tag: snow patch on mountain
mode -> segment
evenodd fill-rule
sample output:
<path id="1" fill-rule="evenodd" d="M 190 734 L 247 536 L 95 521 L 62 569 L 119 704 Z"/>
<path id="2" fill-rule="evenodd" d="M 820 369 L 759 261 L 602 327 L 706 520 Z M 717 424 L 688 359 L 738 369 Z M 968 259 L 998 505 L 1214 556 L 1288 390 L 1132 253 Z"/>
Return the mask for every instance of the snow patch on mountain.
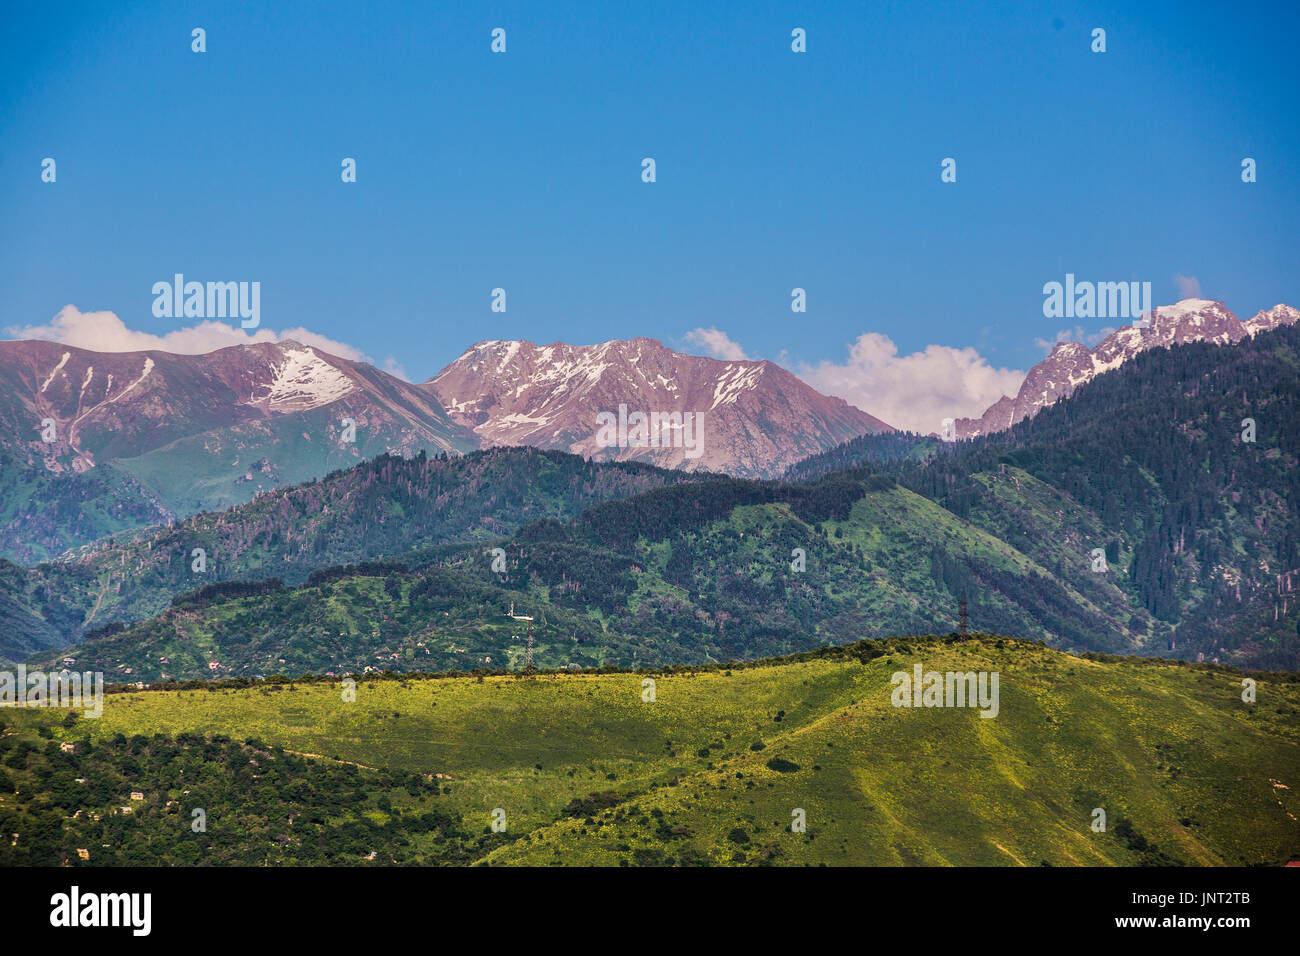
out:
<path id="1" fill-rule="evenodd" d="M 59 373 L 70 358 L 70 353 L 64 352 L 60 360 L 50 374 L 41 385 L 40 390 L 43 394 L 58 373 Z"/>
<path id="2" fill-rule="evenodd" d="M 663 466 L 722 471 L 748 477 L 774 477 L 795 460 L 868 432 L 889 431 L 889 426 L 842 401 L 821 395 L 786 371 L 770 363 L 709 358 L 676 352 L 654 339 L 638 338 L 581 346 L 494 341 L 477 343 L 426 384 L 456 423 L 473 431 L 485 446 L 528 444 L 606 459 L 638 459 Z M 707 414 L 702 455 L 686 456 L 680 443 L 651 446 L 602 444 L 597 438 L 597 415 L 622 410 L 644 414 Z"/>
<path id="3" fill-rule="evenodd" d="M 1300 311 L 1288 305 L 1278 304 L 1270 309 L 1261 311 L 1245 323 L 1251 335 L 1285 325 L 1300 323 Z"/>
<path id="4" fill-rule="evenodd" d="M 719 377 L 714 392 L 713 403 L 709 410 L 715 409 L 722 405 L 734 403 L 748 390 L 755 385 L 762 370 L 761 366 L 728 365 Z"/>
<path id="5" fill-rule="evenodd" d="M 1031 369 L 1015 397 L 1004 396 L 980 417 L 956 420 L 956 437 L 968 438 L 1003 430 L 1071 394 L 1077 387 L 1106 372 L 1114 370 L 1145 350 L 1193 342 L 1224 345 L 1279 326 L 1300 323 L 1300 311 L 1282 303 L 1243 322 L 1220 302 L 1197 298 L 1151 309 L 1142 323 L 1116 329 L 1092 350 L 1077 341 L 1057 344 L 1047 358 Z"/>
<path id="6" fill-rule="evenodd" d="M 269 391 L 263 399 L 272 411 L 282 413 L 302 411 L 333 403 L 356 389 L 356 385 L 344 372 L 324 360 L 310 348 L 284 350 L 282 363 L 275 370 L 275 377 L 269 385 Z"/>
<path id="7" fill-rule="evenodd" d="M 1163 315 L 1171 315 L 1177 317 L 1188 316 L 1197 319 L 1199 313 L 1217 308 L 1221 305 L 1213 300 L 1195 299 L 1181 300 L 1173 305 L 1160 307 L 1156 310 Z"/>
<path id="8" fill-rule="evenodd" d="M 141 375 L 117 395 L 108 401 L 116 401 L 118 400 L 141 384 L 155 368 L 155 364 L 152 358 L 146 356 L 143 369 Z"/>
<path id="9" fill-rule="evenodd" d="M 146 380 L 156 366 L 152 358 L 146 356 L 141 374 L 120 392 L 116 395 L 111 395 L 112 375 L 108 375 L 108 386 L 106 390 L 104 399 L 99 403 L 84 410 L 73 419 L 72 426 L 77 426 L 87 417 L 107 406 L 116 403 Z M 88 369 L 86 380 L 82 386 L 82 392 L 89 382 L 93 371 L 93 365 Z"/>

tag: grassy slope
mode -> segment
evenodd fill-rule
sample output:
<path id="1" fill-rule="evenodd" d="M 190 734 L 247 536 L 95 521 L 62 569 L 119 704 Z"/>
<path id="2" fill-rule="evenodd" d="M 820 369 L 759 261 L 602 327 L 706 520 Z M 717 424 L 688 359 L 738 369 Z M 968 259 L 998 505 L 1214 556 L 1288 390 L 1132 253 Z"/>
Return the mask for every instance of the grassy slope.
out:
<path id="1" fill-rule="evenodd" d="M 873 561 L 889 570 L 888 575 L 877 575 L 876 585 L 897 590 L 900 585 L 908 591 L 924 593 L 934 588 L 927 561 L 918 559 L 918 553 L 925 554 L 919 543 L 940 543 L 948 553 L 983 559 L 994 566 L 1016 574 L 1024 574 L 1031 570 L 1047 575 L 1047 570 L 1002 540 L 959 518 L 933 502 L 898 486 L 889 492 L 866 496 L 854 506 L 848 521 L 829 525 L 843 530 L 847 542 L 860 544 Z M 946 607 L 946 619 L 955 623 L 951 607 Z"/>
<path id="2" fill-rule="evenodd" d="M 1087 617 L 1119 627 L 1133 614 L 1141 619 L 1150 617 L 1135 604 L 1128 604 L 1117 573 L 1095 574 L 1088 568 L 1091 548 L 1105 545 L 1097 518 L 1063 494 L 1018 469 L 1008 468 L 1006 473 L 980 473 L 974 478 L 992 489 L 1001 502 L 998 518 L 982 513 L 977 516 L 982 522 L 964 521 L 932 501 L 898 486 L 886 495 L 869 495 L 856 505 L 844 529 L 848 540 L 860 542 L 874 558 L 889 567 L 897 579 L 910 567 L 915 590 L 927 588 L 924 562 L 915 560 L 921 542 L 940 544 L 947 554 L 980 558 L 993 566 L 1020 576 L 1031 572 L 1050 577 L 1054 571 L 1030 557 L 1037 552 L 1056 559 L 1065 573 L 1058 576 L 1059 583 Z M 1037 637 L 1055 638 L 1049 629 L 1030 626 L 1024 631 Z M 905 539 L 912 543 L 911 553 L 899 550 L 897 544 L 885 544 Z M 997 525 L 996 534 L 986 529 Z"/>
<path id="3" fill-rule="evenodd" d="M 1170 862 L 1198 865 L 1278 863 L 1300 854 L 1299 800 L 1271 780 L 1294 786 L 1300 769 L 1292 684 L 1284 693 L 1285 714 L 1266 706 L 1247 713 L 1229 676 L 1167 666 L 1097 663 L 1046 652 L 1005 654 L 948 648 L 923 654 L 925 666 L 1002 669 L 1002 712 L 989 721 L 968 710 L 895 710 L 888 702 L 888 676 L 895 668 L 881 659 L 857 670 L 859 698 L 808 723 L 764 736 L 769 746 L 691 776 L 678 786 L 634 799 L 639 812 L 609 811 L 593 821 L 561 820 L 528 841 L 497 850 L 488 862 L 614 864 L 632 848 L 679 854 L 688 846 L 719 862 L 751 862 L 770 852 L 782 864 L 1086 865 Z M 677 840 L 648 837 L 647 828 L 658 820 L 690 832 Z M 1108 810 L 1109 833 L 1091 833 L 1091 810 L 1099 806 Z M 804 836 L 788 831 L 793 809 L 806 810 L 809 830 Z M 765 766 L 774 755 L 800 766 L 784 774 Z M 747 842 L 735 843 L 728 836 L 739 827 Z M 1143 853 L 1134 848 L 1139 836 L 1150 845 Z"/>
<path id="4" fill-rule="evenodd" d="M 53 559 L 66 549 L 116 533 L 167 520 L 171 515 L 149 489 L 140 485 L 131 475 L 109 463 L 84 474 L 55 474 L 38 465 L 28 468 L 13 460 L 0 458 L 0 557 L 24 564 Z"/>
<path id="5" fill-rule="evenodd" d="M 410 586 L 396 599 L 385 590 L 385 578 L 360 576 L 285 591 L 275 595 L 225 601 L 196 612 L 187 608 L 175 609 L 133 629 L 94 639 L 79 647 L 37 656 L 49 667 L 64 666 L 58 662 L 71 658 L 70 667 L 103 671 L 111 681 L 246 677 L 275 673 L 361 673 L 367 666 L 404 671 L 472 670 L 481 666 L 521 668 L 526 639 L 522 627 L 505 617 L 510 601 L 526 601 L 529 596 L 470 581 L 479 591 L 460 608 L 447 599 L 426 612 L 408 601 Z M 544 666 L 601 666 L 608 651 L 631 648 L 623 637 L 602 642 L 597 625 L 566 610 L 548 610 L 536 640 L 536 659 Z M 444 604 L 456 611 L 453 619 L 437 610 Z M 211 660 L 220 662 L 217 671 L 208 667 Z M 583 646 L 569 638 L 581 634 Z"/>
<path id="6" fill-rule="evenodd" d="M 903 487 L 867 493 L 853 505 L 846 520 L 823 522 L 827 535 L 820 539 L 815 528 L 795 517 L 784 503 L 735 507 L 728 519 L 697 529 L 694 553 L 707 556 L 699 562 L 714 578 L 724 573 L 766 582 L 780 575 L 794 588 L 806 583 L 818 587 L 836 601 L 841 613 L 827 619 L 799 621 L 807 640 L 800 646 L 756 647 L 739 656 L 792 652 L 816 643 L 842 643 L 863 637 L 886 637 L 906 629 L 942 629 L 956 625 L 956 598 L 932 578 L 929 552 L 937 544 L 954 562 L 995 569 L 1022 583 L 1033 573 L 1048 581 L 1071 606 L 1064 622 L 1104 621 L 1112 635 L 1132 614 L 1145 619 L 1145 612 L 1132 610 L 1114 575 L 1093 575 L 1087 568 L 1088 551 L 1061 530 L 1059 509 L 1052 516 L 1041 501 L 1051 490 L 1022 474 L 1019 503 L 1023 512 L 1039 516 L 1029 526 L 1034 533 L 1057 536 L 1050 553 L 1061 555 L 1066 574 L 1059 576 L 1005 541 Z M 1024 604 L 1028 589 L 1018 595 L 1005 587 L 971 589 L 984 613 L 997 612 L 1009 631 L 1054 642 L 1073 643 Z M 649 595 L 670 594 L 678 601 L 687 601 L 681 589 L 662 580 L 667 546 L 642 544 L 639 548 L 638 592 L 631 604 L 634 610 Z M 802 575 L 789 572 L 790 546 L 806 548 L 808 571 Z M 1070 502 L 1053 491 L 1047 503 L 1061 508 Z"/>
<path id="7" fill-rule="evenodd" d="M 500 677 L 361 683 L 356 704 L 344 704 L 335 685 L 109 695 L 102 719 L 55 731 L 56 739 L 187 732 L 260 738 L 270 745 L 385 769 L 451 774 L 450 792 L 440 806 L 460 814 L 470 832 L 487 826 L 492 809 L 503 808 L 514 841 L 485 857 L 491 863 L 749 862 L 855 864 L 1277 864 L 1300 856 L 1300 684 L 1263 679 L 1256 706 L 1240 702 L 1240 675 L 1227 670 L 1127 659 L 1085 660 L 1024 642 L 982 638 L 961 644 L 907 637 L 881 645 L 889 654 L 869 661 L 817 659 L 736 670 L 656 676 L 656 702 L 641 701 L 641 675 L 546 675 L 534 680 Z M 916 662 L 938 669 L 999 670 L 1002 712 L 991 721 L 970 710 L 892 708 L 889 675 Z M 568 801 L 606 790 L 617 791 L 616 805 L 589 818 L 563 817 Z M 9 723 L 56 723 L 58 712 L 6 711 Z M 1090 832 L 1091 810 L 1106 807 L 1111 828 L 1104 835 Z M 807 810 L 808 833 L 788 832 L 794 808 Z M 788 774 L 766 768 L 774 756 L 800 765 Z"/>
<path id="8" fill-rule="evenodd" d="M 392 450 L 392 434 L 361 428 L 354 444 L 343 444 L 338 439 L 340 415 L 349 414 L 330 405 L 292 416 L 259 420 L 188 436 L 133 458 L 116 460 L 114 464 L 155 492 L 168 508 L 180 515 L 227 509 L 249 502 L 257 492 L 304 482 L 346 468 Z M 453 435 L 451 440 L 460 452 L 470 451 L 472 446 Z M 260 471 L 255 464 L 265 458 L 274 463 L 267 472 Z M 430 443 L 424 446 L 427 453 L 434 456 L 441 450 Z"/>

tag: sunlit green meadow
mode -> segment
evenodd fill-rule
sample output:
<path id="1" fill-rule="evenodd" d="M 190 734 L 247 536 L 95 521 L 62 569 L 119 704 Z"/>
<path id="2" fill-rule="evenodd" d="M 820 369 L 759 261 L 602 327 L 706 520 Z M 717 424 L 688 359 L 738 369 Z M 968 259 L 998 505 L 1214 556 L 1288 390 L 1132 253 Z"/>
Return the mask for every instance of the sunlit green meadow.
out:
<path id="1" fill-rule="evenodd" d="M 1300 855 L 1300 684 L 1258 676 L 1257 703 L 1243 703 L 1240 673 L 1137 659 L 1083 659 L 1032 644 L 986 637 L 958 643 L 931 638 L 897 638 L 876 659 L 815 659 L 736 669 L 673 674 L 556 674 L 360 681 L 351 703 L 338 683 L 298 683 L 239 689 L 136 692 L 106 696 L 103 717 L 63 727 L 54 711 L 6 711 L 19 719 L 51 724 L 57 739 L 187 733 L 222 735 L 372 768 L 444 775 L 442 805 L 479 830 L 501 809 L 513 841 L 483 858 L 490 864 L 732 863 L 913 865 L 1279 865 Z M 920 662 L 925 669 L 998 672 L 999 714 L 984 719 L 977 709 L 894 707 L 890 675 Z M 575 808 L 570 801 L 613 791 L 592 805 Z M 1093 831 L 1097 808 L 1106 813 L 1107 831 Z"/>

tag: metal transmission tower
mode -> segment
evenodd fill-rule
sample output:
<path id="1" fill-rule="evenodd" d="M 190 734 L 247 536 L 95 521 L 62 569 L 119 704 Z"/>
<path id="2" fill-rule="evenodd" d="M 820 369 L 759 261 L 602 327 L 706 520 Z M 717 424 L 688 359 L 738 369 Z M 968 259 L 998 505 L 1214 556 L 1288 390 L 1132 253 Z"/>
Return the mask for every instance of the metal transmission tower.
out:
<path id="1" fill-rule="evenodd" d="M 964 588 L 960 595 L 959 604 L 959 634 L 965 636 L 968 632 L 968 608 L 966 594 Z"/>
<path id="2" fill-rule="evenodd" d="M 533 653 L 535 624 L 533 616 L 516 614 L 513 601 L 507 616 L 514 620 L 529 622 L 526 650 L 525 665 L 525 674 L 532 677 L 536 672 Z M 519 635 L 513 635 L 516 639 Z"/>

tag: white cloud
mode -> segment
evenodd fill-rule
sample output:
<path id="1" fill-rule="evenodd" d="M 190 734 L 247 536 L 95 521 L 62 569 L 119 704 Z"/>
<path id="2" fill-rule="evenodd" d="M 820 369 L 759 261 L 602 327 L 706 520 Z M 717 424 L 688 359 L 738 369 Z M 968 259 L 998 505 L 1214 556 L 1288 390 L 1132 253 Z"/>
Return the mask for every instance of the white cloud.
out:
<path id="1" fill-rule="evenodd" d="M 250 332 L 223 322 L 208 320 L 191 327 L 175 329 L 160 335 L 132 330 L 111 311 L 83 312 L 68 304 L 46 325 L 5 328 L 6 334 L 21 339 L 41 339 L 95 351 L 114 352 L 157 350 L 180 354 L 201 354 L 234 345 L 293 340 L 342 358 L 357 361 L 370 361 L 359 349 L 299 327 L 278 332 L 262 328 Z"/>
<path id="2" fill-rule="evenodd" d="M 825 360 L 814 366 L 802 364 L 795 373 L 820 392 L 840 398 L 895 427 L 927 434 L 941 430 L 943 418 L 977 417 L 1004 395 L 1015 395 L 1027 373 L 1018 370 L 993 368 L 975 349 L 931 345 L 908 355 L 899 355 L 897 345 L 888 337 L 879 333 L 864 333 L 852 344 L 847 362 L 837 363 Z"/>
<path id="3" fill-rule="evenodd" d="M 383 365 L 383 370 L 389 374 L 402 380 L 409 383 L 411 380 L 404 368 L 392 355 L 385 358 Z"/>
<path id="4" fill-rule="evenodd" d="M 1202 298 L 1201 287 L 1199 281 L 1196 277 L 1187 276 L 1180 274 L 1175 275 L 1174 280 L 1179 292 L 1179 296 L 1180 300 L 1193 298 L 1196 299 Z"/>
<path id="5" fill-rule="evenodd" d="M 688 343 L 706 348 L 712 357 L 731 361 L 738 360 L 744 360 L 748 358 L 743 348 L 733 340 L 725 332 L 713 327 L 706 329 L 701 327 L 686 332 L 685 339 Z"/>
<path id="6" fill-rule="evenodd" d="M 1079 342 L 1091 347 L 1098 344 L 1115 331 L 1114 327 L 1106 327 L 1091 333 L 1087 333 L 1082 326 L 1077 326 L 1072 329 L 1062 329 L 1057 332 L 1054 340 L 1048 340 L 1041 338 L 1035 338 L 1035 345 L 1048 354 L 1057 344 L 1065 342 Z"/>

